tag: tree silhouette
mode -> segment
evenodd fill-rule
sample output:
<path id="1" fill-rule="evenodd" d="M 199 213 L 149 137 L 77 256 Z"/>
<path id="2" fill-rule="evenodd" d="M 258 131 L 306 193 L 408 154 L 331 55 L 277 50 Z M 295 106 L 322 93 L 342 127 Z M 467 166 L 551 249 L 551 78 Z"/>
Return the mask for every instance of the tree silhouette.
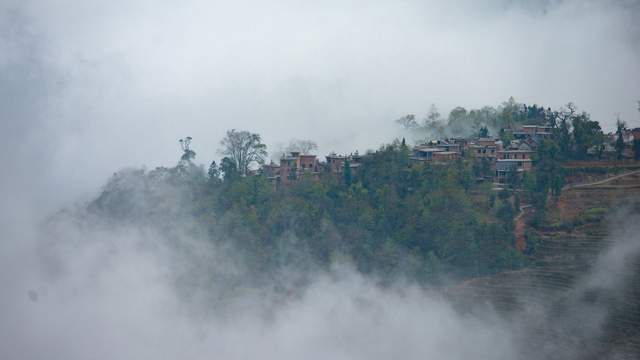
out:
<path id="1" fill-rule="evenodd" d="M 233 129 L 226 132 L 226 136 L 220 142 L 221 148 L 219 151 L 234 163 L 237 171 L 240 175 L 245 176 L 248 172 L 251 165 L 255 163 L 259 164 L 263 164 L 267 155 L 266 145 L 262 143 L 261 138 L 259 134 L 246 131 L 237 131 Z"/>
<path id="2" fill-rule="evenodd" d="M 188 136 L 185 138 L 183 138 L 179 140 L 183 153 L 181 157 L 181 161 L 185 161 L 189 162 L 193 159 L 195 158 L 196 154 L 190 147 L 191 141 L 192 141 L 192 137 Z"/>

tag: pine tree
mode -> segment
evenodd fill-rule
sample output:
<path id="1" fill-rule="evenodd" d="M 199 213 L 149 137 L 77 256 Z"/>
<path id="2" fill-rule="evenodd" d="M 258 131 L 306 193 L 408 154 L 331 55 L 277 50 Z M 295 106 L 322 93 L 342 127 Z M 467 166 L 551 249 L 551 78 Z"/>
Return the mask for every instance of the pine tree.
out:
<path id="1" fill-rule="evenodd" d="M 220 175 L 220 171 L 215 161 L 214 162 L 213 160 L 208 169 L 207 175 L 208 175 L 209 180 L 213 181 L 214 180 L 219 180 Z"/>
<path id="2" fill-rule="evenodd" d="M 344 165 L 343 176 L 345 185 L 348 187 L 352 184 L 352 175 L 351 170 L 350 163 L 348 159 L 346 159 L 344 163 Z"/>
<path id="3" fill-rule="evenodd" d="M 615 147 L 617 155 L 617 159 L 620 160 L 623 158 L 624 148 L 625 148 L 624 139 L 624 131 L 626 127 L 626 126 L 625 122 L 620 120 L 620 118 L 618 118 L 616 122 L 616 126 L 617 128 L 616 132 L 617 138 L 616 137 Z"/>
<path id="4" fill-rule="evenodd" d="M 561 155 L 565 158 L 569 158 L 571 154 L 571 136 L 569 128 L 569 124 L 565 117 L 561 119 L 559 130 L 559 143 L 560 151 Z"/>

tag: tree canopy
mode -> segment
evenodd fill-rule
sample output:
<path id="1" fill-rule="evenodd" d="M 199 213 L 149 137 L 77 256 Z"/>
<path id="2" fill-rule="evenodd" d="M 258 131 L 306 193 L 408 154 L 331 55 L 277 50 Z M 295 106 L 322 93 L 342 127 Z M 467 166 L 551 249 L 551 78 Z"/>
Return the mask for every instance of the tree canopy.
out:
<path id="1" fill-rule="evenodd" d="M 262 143 L 261 136 L 256 133 L 252 133 L 248 131 L 238 131 L 234 129 L 227 131 L 226 136 L 220 141 L 220 153 L 226 157 L 235 164 L 235 169 L 239 174 L 243 176 L 247 174 L 252 164 L 263 164 L 267 155 L 266 145 Z"/>

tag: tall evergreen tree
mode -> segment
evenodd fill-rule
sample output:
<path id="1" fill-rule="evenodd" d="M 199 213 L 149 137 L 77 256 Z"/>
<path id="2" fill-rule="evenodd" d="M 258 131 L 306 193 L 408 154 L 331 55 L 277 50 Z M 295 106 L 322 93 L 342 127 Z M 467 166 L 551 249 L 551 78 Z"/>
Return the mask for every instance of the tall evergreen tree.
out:
<path id="1" fill-rule="evenodd" d="M 221 162 L 220 169 L 223 175 L 223 178 L 225 182 L 229 182 L 233 181 L 237 178 L 239 174 L 237 170 L 236 164 L 232 159 L 228 157 L 224 157 Z"/>
<path id="2" fill-rule="evenodd" d="M 348 159 L 347 158 L 344 162 L 343 177 L 344 182 L 347 187 L 351 185 L 352 183 L 352 175 L 350 163 Z"/>
<path id="3" fill-rule="evenodd" d="M 615 147 L 618 161 L 619 159 L 620 161 L 623 157 L 625 147 L 624 140 L 624 132 L 626 129 L 626 123 L 623 121 L 618 117 L 617 121 L 616 122 L 616 136 Z"/>
<path id="4" fill-rule="evenodd" d="M 212 161 L 208 169 L 207 175 L 209 180 L 212 181 L 219 180 L 220 176 L 220 170 L 217 165 L 215 161 Z"/>
<path id="5" fill-rule="evenodd" d="M 559 133 L 558 144 L 561 156 L 566 159 L 571 157 L 572 148 L 571 143 L 571 135 L 567 118 L 562 118 L 559 125 Z"/>
<path id="6" fill-rule="evenodd" d="M 587 156 L 589 149 L 600 146 L 603 141 L 603 134 L 598 122 L 589 119 L 589 114 L 583 113 L 572 119 L 574 146 L 574 158 L 579 159 L 583 159 Z"/>

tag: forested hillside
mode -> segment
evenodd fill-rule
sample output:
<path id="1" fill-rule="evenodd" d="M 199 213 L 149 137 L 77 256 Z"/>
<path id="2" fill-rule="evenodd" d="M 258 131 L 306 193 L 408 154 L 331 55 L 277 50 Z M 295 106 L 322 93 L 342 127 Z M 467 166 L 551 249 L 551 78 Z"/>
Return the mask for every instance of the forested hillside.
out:
<path id="1" fill-rule="evenodd" d="M 359 155 L 357 168 L 351 168 L 348 158 L 337 172 L 328 168 L 317 176 L 304 178 L 294 167 L 283 184 L 272 182 L 265 171 L 251 171 L 252 164 L 264 164 L 267 151 L 259 135 L 231 129 L 221 143 L 224 157 L 219 166 L 214 160 L 207 170 L 195 164 L 196 152 L 190 148 L 191 136 L 180 140 L 183 152 L 178 165 L 168 168 L 160 167 L 150 171 L 129 169 L 113 175 L 98 198 L 89 205 L 92 213 L 119 221 L 142 221 L 165 227 L 185 223 L 211 241 L 228 244 L 248 259 L 248 264 L 263 275 L 290 265 L 302 269 L 326 268 L 337 259 L 353 262 L 359 271 L 387 279 L 404 276 L 426 283 L 437 284 L 444 278 L 474 277 L 520 268 L 526 264 L 536 242 L 531 232 L 515 231 L 514 221 L 524 204 L 532 210 L 527 220 L 534 228 L 548 225 L 548 208 L 561 193 L 567 173 L 562 168 L 563 162 L 588 158 L 599 159 L 606 141 L 598 123 L 571 104 L 556 111 L 535 105 L 527 106 L 511 99 L 497 108 L 486 107 L 468 112 L 460 107 L 453 109 L 445 124 L 434 107 L 421 125 L 412 114 L 397 121 L 409 132 L 417 134 L 463 134 L 461 123 L 482 138 L 499 127 L 498 135 L 506 145 L 513 141 L 513 129 L 524 124 L 542 124 L 550 129 L 550 138 L 537 140 L 532 171 L 511 174 L 506 185 L 496 189 L 490 181 L 493 166 L 490 159 L 462 156 L 456 160 L 443 163 L 410 161 L 411 148 L 404 139 L 380 146 L 378 150 Z M 311 141 L 298 141 L 292 149 L 305 152 L 317 146 Z M 624 123 L 618 123 L 619 136 L 624 129 Z"/>
<path id="2" fill-rule="evenodd" d="M 319 181 L 307 180 L 276 189 L 264 176 L 239 176 L 228 172 L 221 178 L 214 176 L 207 177 L 201 168 L 185 161 L 172 168 L 158 168 L 151 171 L 126 170 L 114 175 L 101 194 L 90 206 L 93 212 L 121 221 L 145 221 L 164 226 L 187 219 L 205 230 L 212 241 L 229 241 L 250 258 L 257 270 L 268 271 L 283 265 L 328 266 L 333 258 L 346 257 L 351 259 L 362 272 L 390 275 L 404 274 L 424 280 L 437 279 L 440 274 L 479 275 L 522 266 L 524 258 L 514 248 L 513 224 L 514 210 L 507 191 L 495 194 L 489 184 L 474 184 L 472 166 L 461 161 L 453 165 L 409 165 L 406 146 L 398 142 L 384 147 L 366 157 L 359 175 L 325 176 Z"/>

